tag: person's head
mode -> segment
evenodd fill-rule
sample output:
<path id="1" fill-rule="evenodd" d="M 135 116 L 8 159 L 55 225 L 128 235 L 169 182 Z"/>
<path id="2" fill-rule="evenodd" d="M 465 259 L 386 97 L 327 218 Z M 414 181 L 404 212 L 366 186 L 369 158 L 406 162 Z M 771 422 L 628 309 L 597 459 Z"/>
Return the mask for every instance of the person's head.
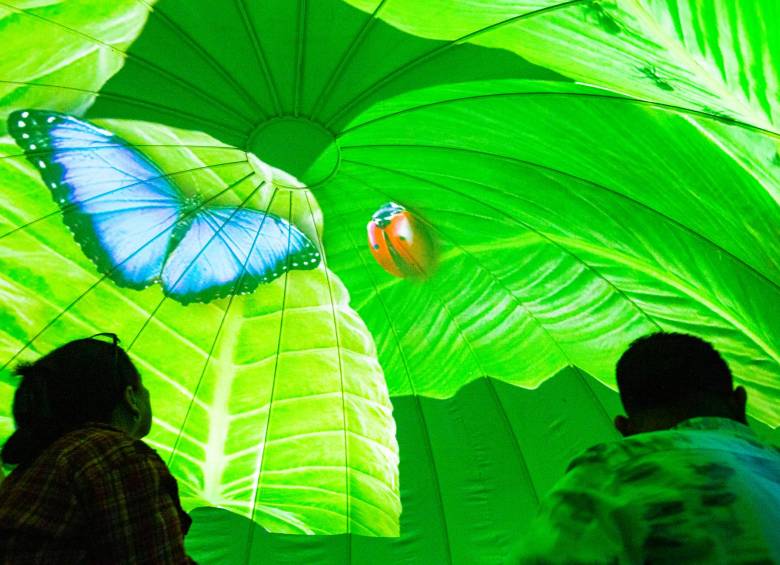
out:
<path id="1" fill-rule="evenodd" d="M 742 387 L 733 388 L 732 376 L 727 364 L 710 343 L 692 335 L 659 332 L 635 340 L 619 359 L 616 369 L 617 383 L 626 416 L 616 416 L 615 426 L 622 435 L 629 436 L 638 433 L 668 429 L 689 418 L 710 416 L 729 418 L 745 424 L 746 390 Z"/>
<path id="2" fill-rule="evenodd" d="M 29 462 L 53 441 L 65 433 L 91 421 L 110 424 L 139 439 L 148 433 L 151 425 L 151 409 L 148 390 L 143 386 L 139 373 L 124 350 L 120 349 L 114 334 L 99 334 L 108 336 L 112 341 L 90 338 L 71 341 L 33 362 L 20 364 L 15 371 L 21 380 L 14 396 L 13 409 L 16 430 L 2 448 L 2 458 L 5 463 L 14 464 Z"/>

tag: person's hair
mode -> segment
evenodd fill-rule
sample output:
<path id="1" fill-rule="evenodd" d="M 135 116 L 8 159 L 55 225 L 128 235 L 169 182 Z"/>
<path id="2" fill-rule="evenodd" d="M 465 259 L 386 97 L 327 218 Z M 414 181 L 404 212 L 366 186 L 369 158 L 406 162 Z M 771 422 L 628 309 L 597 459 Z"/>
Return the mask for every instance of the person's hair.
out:
<path id="1" fill-rule="evenodd" d="M 20 363 L 14 371 L 21 379 L 14 396 L 13 411 L 16 429 L 3 446 L 1 457 L 5 463 L 14 465 L 28 463 L 37 457 L 45 448 L 62 435 L 90 421 L 109 422 L 116 407 L 121 401 L 125 388 L 129 385 L 136 389 L 139 385 L 139 374 L 127 355 L 117 344 L 92 338 L 72 341 L 54 350 L 32 363 Z"/>
<path id="2" fill-rule="evenodd" d="M 728 365 L 710 343 L 700 338 L 687 334 L 658 332 L 639 338 L 632 343 L 618 361 L 616 369 L 617 383 L 624 408 L 629 416 L 651 410 L 674 410 L 686 412 L 695 412 L 727 398 L 732 391 L 733 381 Z"/>

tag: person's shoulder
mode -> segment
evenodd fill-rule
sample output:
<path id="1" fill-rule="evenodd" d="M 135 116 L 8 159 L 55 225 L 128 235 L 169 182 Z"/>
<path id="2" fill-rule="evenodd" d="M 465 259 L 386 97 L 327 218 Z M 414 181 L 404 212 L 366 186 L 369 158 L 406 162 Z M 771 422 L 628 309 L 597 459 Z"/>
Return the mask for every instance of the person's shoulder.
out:
<path id="1" fill-rule="evenodd" d="M 765 453 L 774 455 L 779 452 L 770 446 L 761 443 L 748 427 L 733 421 L 721 418 L 697 418 L 686 421 L 671 429 L 643 433 L 605 443 L 599 444 L 587 449 L 570 463 L 568 470 L 581 466 L 594 465 L 617 467 L 627 463 L 635 462 L 646 456 L 663 453 L 678 453 L 682 456 L 693 451 L 734 451 L 745 445 L 764 450 Z"/>
<path id="2" fill-rule="evenodd" d="M 131 460 L 141 458 L 156 462 L 160 459 L 156 452 L 143 443 L 122 431 L 102 423 L 91 423 L 70 432 L 59 438 L 53 447 L 59 461 L 65 462 L 70 466 L 83 472 L 88 472 L 94 467 L 105 470 L 126 464 Z"/>
<path id="3" fill-rule="evenodd" d="M 742 460 L 758 459 L 776 462 L 780 460 L 780 451 L 777 447 L 763 441 L 759 437 L 748 425 L 727 418 L 703 417 L 684 421 L 668 432 L 669 436 L 674 438 L 676 448 L 682 452 L 696 453 L 703 454 L 709 452 L 727 453 Z"/>
<path id="4" fill-rule="evenodd" d="M 595 465 L 613 467 L 634 461 L 648 454 L 676 449 L 685 444 L 684 435 L 674 429 L 654 432 L 644 433 L 616 440 L 595 445 L 587 449 L 581 454 L 573 459 L 569 465 L 568 470 L 583 466 L 591 466 Z"/>
<path id="5" fill-rule="evenodd" d="M 68 432 L 56 440 L 53 446 L 64 455 L 69 455 L 83 450 L 103 453 L 132 446 L 135 440 L 124 432 L 109 425 L 95 422 L 97 423 L 90 423 Z"/>

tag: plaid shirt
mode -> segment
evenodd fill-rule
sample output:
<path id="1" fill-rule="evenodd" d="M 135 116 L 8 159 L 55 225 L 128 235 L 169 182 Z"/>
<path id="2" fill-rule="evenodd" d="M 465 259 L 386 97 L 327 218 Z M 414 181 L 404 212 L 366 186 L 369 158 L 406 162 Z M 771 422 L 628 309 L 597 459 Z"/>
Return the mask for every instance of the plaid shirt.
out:
<path id="1" fill-rule="evenodd" d="M 594 446 L 572 461 L 566 474 L 543 502 L 537 517 L 525 534 L 525 542 L 517 558 L 520 563 L 563 563 L 568 564 L 699 563 L 708 565 L 725 563 L 764 564 L 780 563 L 780 451 L 759 442 L 750 428 L 732 420 L 720 418 L 694 418 L 681 423 L 672 430 L 640 434 L 615 442 Z"/>
<path id="2" fill-rule="evenodd" d="M 185 554 L 183 539 L 191 521 L 180 505 L 176 482 L 160 457 L 145 444 L 106 424 L 92 423 L 59 438 L 31 463 L 16 467 L 0 485 L 0 563 L 48 564 L 59 563 L 193 563 Z"/>

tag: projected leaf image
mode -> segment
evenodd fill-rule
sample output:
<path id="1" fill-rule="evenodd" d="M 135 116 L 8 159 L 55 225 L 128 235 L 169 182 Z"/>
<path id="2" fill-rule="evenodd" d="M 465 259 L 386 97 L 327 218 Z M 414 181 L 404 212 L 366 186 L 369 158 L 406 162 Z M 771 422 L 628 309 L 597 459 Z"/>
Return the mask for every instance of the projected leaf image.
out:
<path id="1" fill-rule="evenodd" d="M 254 518 L 271 531 L 307 533 L 350 531 L 371 535 L 398 535 L 398 458 L 394 423 L 385 383 L 370 334 L 348 303 L 348 292 L 324 263 L 311 265 L 307 271 L 283 272 L 250 295 L 239 296 L 242 270 L 231 278 L 231 296 L 205 304 L 189 304 L 165 288 L 153 286 L 141 292 L 136 285 L 112 286 L 113 267 L 100 275 L 74 242 L 59 212 L 85 215 L 72 195 L 79 180 L 99 192 L 87 201 L 93 216 L 107 208 L 111 211 L 84 238 L 111 232 L 117 202 L 134 211 L 166 194 L 132 194 L 148 177 L 132 177 L 157 162 L 161 170 L 152 182 L 176 180 L 182 190 L 200 187 L 203 202 L 218 202 L 232 210 L 260 210 L 294 228 L 304 240 L 320 242 L 324 223 L 313 195 L 276 188 L 276 180 L 290 186 L 295 179 L 260 163 L 250 164 L 243 152 L 221 146 L 206 136 L 143 123 L 111 123 L 96 131 L 117 131 L 150 154 L 130 153 L 131 166 L 119 167 L 100 151 L 131 151 L 130 145 L 117 145 L 117 138 L 84 139 L 85 123 L 67 119 L 81 136 L 62 149 L 65 166 L 76 164 L 87 170 L 62 178 L 72 188 L 58 210 L 39 202 L 47 187 L 34 180 L 42 167 L 25 164 L 21 155 L 3 160 L 3 182 L 27 188 L 16 203 L 37 216 L 27 223 L 5 210 L 4 261 L 3 289 L 18 296 L 41 294 L 54 278 L 61 282 L 39 310 L 28 312 L 23 325 L 4 335 L 18 352 L 31 334 L 35 349 L 45 350 L 58 342 L 61 328 L 75 325 L 83 335 L 101 328 L 118 326 L 154 395 L 155 425 L 149 440 L 167 460 L 180 482 L 182 499 L 188 507 L 220 506 Z M 182 212 L 169 206 L 163 223 L 141 225 L 130 256 L 135 258 L 158 233 L 166 234 Z M 60 164 L 49 146 L 27 150 L 51 166 Z M 122 320 L 104 305 L 112 303 L 123 305 Z M 42 266 L 33 259 L 43 254 L 58 258 Z M 110 167 L 120 177 L 88 174 Z M 127 269 L 129 275 L 149 268 L 148 254 L 137 270 Z M 251 233 L 258 240 L 266 236 L 257 222 Z M 195 282 L 216 262 L 208 260 Z M 99 242 L 82 240 L 85 250 Z M 171 162 L 188 168 L 171 171 Z M 14 147 L 5 145 L 6 154 L 13 155 Z M 285 235 L 285 252 L 293 235 Z M 201 248 L 207 250 L 212 240 L 204 241 Z M 79 161 L 79 151 L 89 153 Z"/>
<path id="2" fill-rule="evenodd" d="M 330 227 L 325 240 L 331 266 L 344 281 L 377 342 L 392 395 L 414 391 L 439 397 L 453 394 L 462 385 L 485 374 L 523 386 L 534 386 L 567 366 L 579 366 L 609 385 L 617 353 L 633 337 L 659 328 L 692 331 L 716 341 L 745 383 L 756 382 L 754 411 L 769 423 L 778 419 L 771 400 L 777 387 L 778 336 L 772 319 L 780 262 L 764 243 L 776 237 L 779 215 L 766 168 L 745 167 L 747 151 L 731 150 L 713 136 L 730 135 L 748 149 L 776 143 L 766 107 L 774 77 L 766 73 L 739 85 L 721 78 L 722 89 L 735 95 L 718 99 L 722 105 L 755 98 L 751 111 L 724 111 L 708 93 L 712 70 L 690 66 L 697 57 L 726 52 L 727 45 L 692 46 L 697 25 L 716 26 L 724 7 L 711 1 L 705 20 L 672 15 L 659 4 L 588 2 L 481 4 L 463 2 L 343 2 L 239 4 L 222 8 L 166 0 L 158 4 L 123 67 L 105 86 L 88 115 L 137 117 L 208 132 L 227 144 L 243 148 L 299 177 L 314 190 Z M 362 235 L 370 216 L 386 202 L 396 202 L 421 220 L 441 243 L 439 271 L 425 283 L 396 280 L 379 269 Z M 596 64 L 586 53 L 603 48 L 615 53 L 620 72 L 603 62 Z M 757 14 L 726 18 L 751 31 Z M 220 21 L 220 34 L 208 33 L 209 21 Z M 671 59 L 678 67 L 674 78 L 663 62 Z M 583 48 L 564 49 L 573 36 Z M 725 77 L 731 63 L 720 62 Z M 665 79 L 674 90 L 658 87 Z"/>
<path id="3" fill-rule="evenodd" d="M 749 416 L 771 428 L 780 424 L 780 246 L 778 93 L 779 21 L 767 3 L 718 0 L 520 0 L 512 3 L 465 0 L 161 1 L 90 12 L 53 4 L 14 0 L 3 14 L 15 25 L 0 28 L 7 45 L 21 45 L 26 28 L 51 35 L 70 48 L 50 73 L 56 53 L 0 67 L 19 96 L 2 99 L 4 120 L 14 112 L 43 108 L 67 114 L 121 138 L 101 137 L 92 154 L 118 151 L 157 182 L 142 197 L 161 201 L 170 222 L 157 220 L 164 245 L 146 247 L 137 271 L 119 266 L 131 253 L 103 235 L 97 207 L 86 210 L 89 228 L 71 235 L 68 207 L 82 200 L 51 185 L 20 129 L 3 139 L 0 292 L 5 303 L 0 348 L 6 359 L 31 357 L 69 339 L 111 329 L 119 333 L 151 383 L 157 418 L 150 440 L 171 463 L 188 507 L 218 505 L 255 520 L 258 528 L 222 515 L 221 535 L 233 535 L 233 523 L 268 540 L 280 532 L 401 536 L 395 541 L 342 537 L 278 542 L 299 562 L 366 560 L 377 546 L 391 559 L 455 563 L 507 558 L 499 541 L 517 538 L 544 492 L 584 444 L 610 439 L 616 405 L 614 367 L 620 353 L 635 337 L 658 330 L 691 332 L 713 342 L 748 393 Z M 280 242 L 284 274 L 250 251 L 262 217 L 288 222 L 268 239 Z M 227 219 L 233 211 L 248 219 L 248 234 L 209 251 L 211 235 L 239 229 Z M 185 251 L 197 270 L 177 292 L 173 267 Z M 106 63 L 100 73 L 80 72 L 86 44 Z M 235 552 L 263 559 L 251 535 Z M 199 547 L 207 554 L 209 526 L 201 522 Z M 10 399 L 12 383 L 4 372 L 0 398 Z M 228 249 L 238 259 L 216 270 Z M 221 512 L 198 511 L 199 520 L 217 519 Z M 43 129 L 43 145 L 63 139 Z M 45 168 L 57 169 L 57 148 Z"/>
<path id="4" fill-rule="evenodd" d="M 80 114 L 94 101 L 98 88 L 124 64 L 124 52 L 141 31 L 146 21 L 148 7 L 134 0 L 80 0 L 76 2 L 60 0 L 2 2 L 0 6 L 0 36 L 5 54 L 0 61 L 0 101 L 4 109 L 3 119 L 9 108 L 45 108 Z M 6 133 L 6 119 L 0 121 L 0 133 Z M 57 25 L 52 25 L 52 17 L 57 21 Z M 24 54 L 20 58 L 10 54 Z"/>

